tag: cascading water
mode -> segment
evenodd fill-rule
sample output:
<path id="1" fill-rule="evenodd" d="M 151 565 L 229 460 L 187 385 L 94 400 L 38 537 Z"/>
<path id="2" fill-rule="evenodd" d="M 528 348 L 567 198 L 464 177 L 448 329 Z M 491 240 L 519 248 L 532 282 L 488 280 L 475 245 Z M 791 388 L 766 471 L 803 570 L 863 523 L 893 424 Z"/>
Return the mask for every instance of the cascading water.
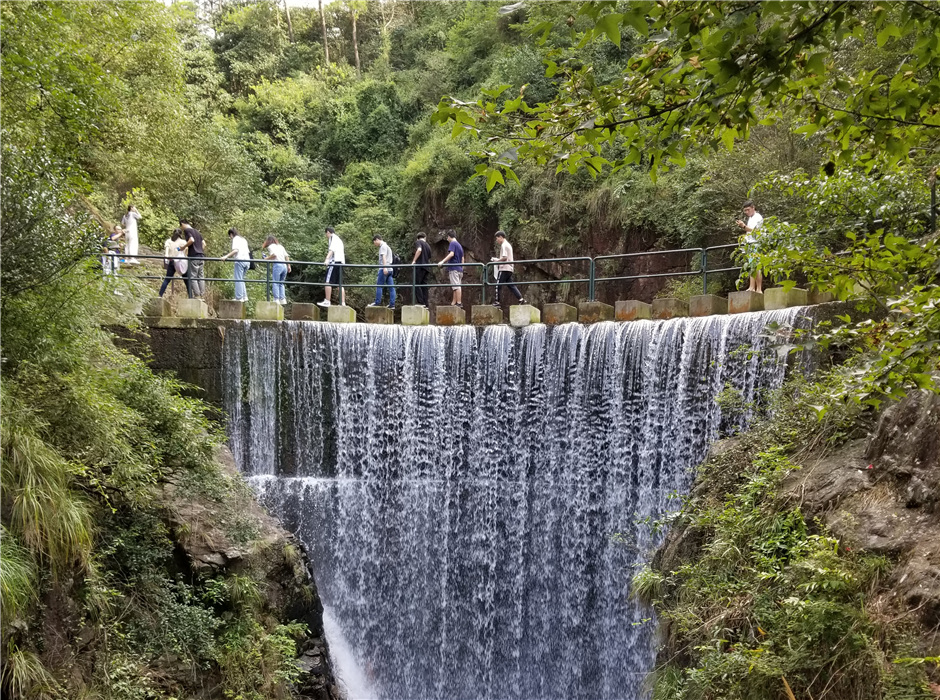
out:
<path id="1" fill-rule="evenodd" d="M 643 681 L 655 658 L 650 612 L 629 597 L 631 575 L 657 542 L 646 521 L 664 514 L 674 493 L 683 492 L 718 431 L 745 424 L 748 414 L 723 415 L 714 397 L 728 384 L 741 392 L 747 406 L 783 382 L 786 362 L 764 330 L 772 322 L 788 327 L 799 322 L 798 309 L 767 313 L 617 324 L 534 326 L 518 331 L 505 326 L 448 328 L 287 323 L 263 327 L 247 323 L 227 333 L 225 386 L 231 445 L 239 465 L 269 507 L 308 546 L 319 591 L 333 625 L 342 632 L 348 688 L 355 694 L 395 700 L 546 699 L 634 700 L 645 696 Z"/>

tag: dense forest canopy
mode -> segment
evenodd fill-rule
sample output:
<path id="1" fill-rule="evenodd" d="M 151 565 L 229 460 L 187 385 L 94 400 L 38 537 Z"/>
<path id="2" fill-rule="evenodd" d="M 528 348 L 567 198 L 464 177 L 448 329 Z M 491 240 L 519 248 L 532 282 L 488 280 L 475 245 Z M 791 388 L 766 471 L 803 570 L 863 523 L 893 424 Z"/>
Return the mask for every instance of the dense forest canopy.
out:
<path id="1" fill-rule="evenodd" d="M 227 228 L 236 226 L 256 248 L 265 235 L 277 234 L 295 259 L 323 260 L 328 224 L 344 238 L 351 261 L 373 262 L 375 232 L 405 254 L 420 229 L 438 246 L 440 229 L 456 228 L 471 260 L 489 260 L 497 227 L 509 232 L 519 258 L 609 254 L 734 241 L 741 202 L 751 194 L 768 220 L 760 261 L 783 284 L 803 282 L 866 298 L 884 320 L 850 323 L 807 340 L 846 349 L 847 371 L 813 394 L 820 415 L 841 404 L 894 399 L 914 387 L 936 390 L 940 254 L 926 213 L 940 145 L 940 10 L 931 2 L 824 3 L 458 2 L 333 1 L 318 7 L 271 1 L 113 2 L 36 0 L 0 3 L 0 145 L 2 149 L 3 489 L 3 689 L 14 697 L 174 697 L 187 683 L 151 672 L 172 655 L 189 672 L 212 670 L 227 697 L 282 697 L 291 677 L 292 629 L 260 613 L 251 579 L 181 581 L 167 573 L 175 545 L 152 494 L 170 476 L 214 498 L 238 489 L 212 467 L 213 430 L 199 405 L 115 346 L 102 324 L 135 322 L 94 268 L 103 227 L 116 223 L 130 202 L 140 209 L 142 241 L 157 249 L 180 217 L 191 218 L 207 237 L 210 256 L 228 250 Z M 43 623 L 47 609 L 56 609 L 65 632 L 53 634 Z"/>

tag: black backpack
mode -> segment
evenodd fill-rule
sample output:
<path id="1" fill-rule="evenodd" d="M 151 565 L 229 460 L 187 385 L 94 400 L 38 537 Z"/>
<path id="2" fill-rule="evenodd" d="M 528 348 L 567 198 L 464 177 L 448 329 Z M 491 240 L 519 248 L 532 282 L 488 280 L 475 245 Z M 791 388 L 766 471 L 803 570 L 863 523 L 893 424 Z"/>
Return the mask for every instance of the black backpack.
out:
<path id="1" fill-rule="evenodd" d="M 250 250 L 249 263 L 248 270 L 255 270 L 256 268 L 255 256 L 256 250 Z"/>
<path id="2" fill-rule="evenodd" d="M 393 251 L 392 254 L 392 265 L 398 265 L 402 264 L 401 258 L 398 254 Z M 398 271 L 397 269 L 393 268 L 392 275 L 394 276 Z"/>

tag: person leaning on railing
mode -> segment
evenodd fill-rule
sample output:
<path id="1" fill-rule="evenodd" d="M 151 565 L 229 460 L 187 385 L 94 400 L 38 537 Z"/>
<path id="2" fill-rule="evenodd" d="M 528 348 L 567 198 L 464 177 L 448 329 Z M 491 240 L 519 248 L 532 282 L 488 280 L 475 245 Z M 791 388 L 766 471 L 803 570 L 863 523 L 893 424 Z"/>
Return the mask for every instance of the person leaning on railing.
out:
<path id="1" fill-rule="evenodd" d="M 204 268 L 205 260 L 205 252 L 207 245 L 199 231 L 190 225 L 190 222 L 184 219 L 180 219 L 179 224 L 186 242 L 181 246 L 181 250 L 185 250 L 188 258 L 187 274 L 190 280 L 188 291 L 189 297 L 203 297 L 206 289 Z"/>

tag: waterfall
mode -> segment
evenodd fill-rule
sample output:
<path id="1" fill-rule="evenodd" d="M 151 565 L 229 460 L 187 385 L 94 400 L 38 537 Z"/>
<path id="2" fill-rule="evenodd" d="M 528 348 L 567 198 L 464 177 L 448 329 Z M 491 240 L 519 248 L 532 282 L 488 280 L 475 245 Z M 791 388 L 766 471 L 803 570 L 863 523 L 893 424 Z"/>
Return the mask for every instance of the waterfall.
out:
<path id="1" fill-rule="evenodd" d="M 546 700 L 550 699 L 635 700 L 645 697 L 644 678 L 656 658 L 652 613 L 629 596 L 631 576 L 659 541 L 648 523 L 676 505 L 672 498 L 686 489 L 709 444 L 719 433 L 746 425 L 751 413 L 784 380 L 787 354 L 779 352 L 766 325 L 794 326 L 802 321 L 797 309 L 655 322 L 543 325 L 517 330 L 505 326 L 441 328 L 284 322 L 276 326 L 245 323 L 225 336 L 225 396 L 232 450 L 240 467 L 269 509 L 305 542 L 331 626 L 341 631 L 349 694 L 394 700 Z M 742 394 L 742 412 L 725 415 L 714 398 L 728 384 Z"/>

